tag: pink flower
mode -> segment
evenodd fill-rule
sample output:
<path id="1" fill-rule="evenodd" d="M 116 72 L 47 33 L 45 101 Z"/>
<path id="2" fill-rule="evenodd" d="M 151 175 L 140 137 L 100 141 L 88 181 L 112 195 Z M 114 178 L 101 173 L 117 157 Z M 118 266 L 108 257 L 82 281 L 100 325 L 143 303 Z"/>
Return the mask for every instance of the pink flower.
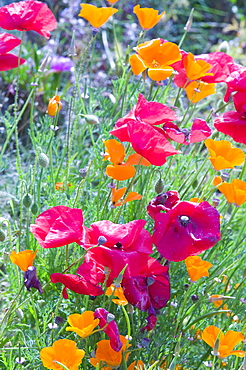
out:
<path id="1" fill-rule="evenodd" d="M 213 246 L 220 240 L 220 216 L 217 210 L 207 202 L 196 203 L 184 201 L 180 201 L 166 213 L 159 213 L 154 217 L 155 223 L 153 237 L 153 242 L 156 246 L 159 253 L 165 258 L 171 261 L 181 261 L 192 255 L 196 255 Z"/>
<path id="2" fill-rule="evenodd" d="M 28 0 L 30 1 L 22 1 L 9 4 L 0 8 L 0 27 L 7 30 L 30 31 L 30 30 L 34 31 L 47 38 L 51 37 L 49 31 L 53 31 L 56 28 L 57 24 L 56 20 L 53 14 L 46 4 L 39 1 Z"/>
<path id="3" fill-rule="evenodd" d="M 226 81 L 227 85 L 227 91 L 224 98 L 225 102 L 228 102 L 230 97 L 231 93 L 236 92 L 233 96 L 233 100 L 235 107 L 236 111 L 240 114 L 245 118 L 246 118 L 246 67 L 242 70 L 233 72 L 228 78 Z"/>
<path id="4" fill-rule="evenodd" d="M 180 199 L 177 191 L 168 191 L 165 193 L 159 194 L 159 195 L 151 200 L 147 207 L 147 213 L 148 213 L 150 217 L 154 218 L 156 214 L 160 213 L 162 211 L 167 211 L 172 208 L 175 204 L 179 202 Z"/>
<path id="5" fill-rule="evenodd" d="M 0 71 L 4 71 L 12 69 L 18 67 L 18 57 L 15 55 L 7 53 L 10 51 L 21 43 L 21 40 L 14 36 L 7 33 L 3 33 L 1 34 L 0 35 Z M 19 65 L 23 64 L 26 60 L 22 58 L 20 58 Z"/>
<path id="6" fill-rule="evenodd" d="M 214 123 L 214 127 L 220 132 L 225 133 L 223 134 L 228 135 L 233 138 L 236 142 L 246 144 L 246 117 L 244 117 L 239 113 L 235 111 L 229 111 L 224 113 L 215 119 Z"/>
<path id="7" fill-rule="evenodd" d="M 83 215 L 81 209 L 75 209 L 64 206 L 56 206 L 47 210 L 39 215 L 34 224 L 30 225 L 30 229 L 33 234 L 39 243 L 43 248 L 52 248 L 59 247 L 75 242 L 80 245 L 84 245 L 84 239 L 85 229 L 83 225 Z"/>
<path id="8" fill-rule="evenodd" d="M 207 124 L 205 120 L 201 119 L 195 119 L 192 125 L 191 129 L 184 128 L 180 128 L 175 124 L 171 122 L 170 123 L 166 123 L 163 127 L 163 129 L 167 137 L 168 138 L 172 140 L 181 144 L 187 145 L 191 143 L 201 142 L 207 138 L 212 134 L 212 130 L 210 128 Z"/>
<path id="9" fill-rule="evenodd" d="M 165 163 L 168 156 L 174 155 L 180 153 L 169 142 L 166 138 L 162 129 L 154 126 L 175 120 L 177 119 L 176 114 L 168 107 L 160 103 L 147 101 L 142 94 L 140 94 L 137 103 L 127 115 L 117 121 L 114 128 L 111 132 L 112 135 L 116 136 L 119 140 L 131 142 L 134 150 L 139 154 L 145 158 L 152 164 L 159 166 Z"/>
<path id="10" fill-rule="evenodd" d="M 110 340 L 110 345 L 114 351 L 119 352 L 123 345 L 120 339 L 120 335 L 118 327 L 114 319 L 114 316 L 107 311 L 103 308 L 97 308 L 94 313 L 95 320 L 96 319 L 100 319 L 99 324 L 100 328 L 103 328 L 103 332 L 104 332 L 109 336 Z"/>

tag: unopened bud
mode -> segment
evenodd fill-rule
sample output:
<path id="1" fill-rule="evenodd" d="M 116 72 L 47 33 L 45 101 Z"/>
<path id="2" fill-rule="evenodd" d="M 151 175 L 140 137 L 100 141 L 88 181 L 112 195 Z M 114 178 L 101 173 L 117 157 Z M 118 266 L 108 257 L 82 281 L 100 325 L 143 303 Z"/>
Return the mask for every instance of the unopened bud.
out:
<path id="1" fill-rule="evenodd" d="M 108 324 L 109 323 L 112 322 L 115 318 L 115 316 L 113 314 L 109 313 L 108 312 L 106 320 Z"/>
<path id="2" fill-rule="evenodd" d="M 16 312 L 17 316 L 22 320 L 24 318 L 24 314 L 22 309 L 18 308 L 17 307 Z"/>
<path id="3" fill-rule="evenodd" d="M 38 212 L 38 205 L 35 203 L 33 203 L 31 207 L 31 210 L 32 214 L 36 215 Z"/>
<path id="4" fill-rule="evenodd" d="M 227 41 L 223 41 L 219 46 L 219 51 L 222 52 L 229 54 L 230 49 L 229 44 Z"/>
<path id="5" fill-rule="evenodd" d="M 49 160 L 48 156 L 44 153 L 40 153 L 39 156 L 39 163 L 41 167 L 46 168 L 49 166 Z"/>
<path id="6" fill-rule="evenodd" d="M 214 207 L 217 207 L 219 205 L 220 201 L 220 199 L 216 198 L 215 197 L 212 201 Z"/>
<path id="7" fill-rule="evenodd" d="M 161 194 L 162 193 L 164 189 L 164 185 L 162 180 L 161 178 L 156 182 L 155 186 L 155 190 L 157 194 Z"/>
<path id="8" fill-rule="evenodd" d="M 219 335 L 216 340 L 214 346 L 213 351 L 210 353 L 215 356 L 219 356 L 219 351 L 220 339 L 219 341 L 220 332 Z"/>
<path id="9" fill-rule="evenodd" d="M 23 201 L 23 205 L 27 208 L 29 208 L 31 206 L 32 202 L 32 196 L 28 193 L 26 194 L 25 194 L 22 200 Z"/>
<path id="10" fill-rule="evenodd" d="M 107 241 L 106 237 L 102 236 L 99 236 L 98 241 L 98 245 L 104 245 Z"/>
<path id="11" fill-rule="evenodd" d="M 192 301 L 195 301 L 193 302 L 198 301 L 199 297 L 195 294 L 191 296 Z"/>
<path id="12" fill-rule="evenodd" d="M 73 30 L 73 32 L 70 46 L 68 55 L 69 57 L 73 56 L 76 56 L 77 55 L 76 51 L 75 40 L 75 30 Z"/>
<path id="13" fill-rule="evenodd" d="M 38 72 L 44 72 L 46 68 L 49 58 L 49 51 L 46 56 L 42 62 L 38 70 Z"/>
<path id="14" fill-rule="evenodd" d="M 189 32 L 192 26 L 193 18 L 193 16 L 194 8 L 192 8 L 187 22 L 184 28 L 185 31 Z"/>
<path id="15" fill-rule="evenodd" d="M 5 233 L 1 228 L 0 231 L 0 240 L 2 243 L 5 239 L 6 238 Z"/>
<path id="16" fill-rule="evenodd" d="M 225 172 L 222 172 L 221 175 L 222 181 L 225 182 L 228 180 L 230 176 L 229 173 Z"/>
<path id="17" fill-rule="evenodd" d="M 82 115 L 85 119 L 88 124 L 93 125 L 99 124 L 99 120 L 97 116 L 93 115 L 89 115 L 85 114 L 87 115 Z"/>

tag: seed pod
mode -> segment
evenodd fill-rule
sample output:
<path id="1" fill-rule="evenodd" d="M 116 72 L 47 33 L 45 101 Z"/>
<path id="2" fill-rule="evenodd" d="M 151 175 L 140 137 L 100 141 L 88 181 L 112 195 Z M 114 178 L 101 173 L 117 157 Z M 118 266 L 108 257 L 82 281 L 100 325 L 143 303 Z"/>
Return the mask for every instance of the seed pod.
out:
<path id="1" fill-rule="evenodd" d="M 4 232 L 1 228 L 0 231 L 0 241 L 3 242 L 4 241 L 6 237 Z"/>
<path id="2" fill-rule="evenodd" d="M 162 193 L 164 189 L 164 185 L 162 180 L 161 178 L 156 182 L 155 186 L 155 190 L 157 194 L 161 194 Z"/>
<path id="3" fill-rule="evenodd" d="M 42 152 L 42 153 L 39 154 L 39 163 L 41 167 L 45 168 L 49 166 L 49 159 L 47 155 L 46 154 Z"/>
<path id="4" fill-rule="evenodd" d="M 25 194 L 22 200 L 23 201 L 23 205 L 27 208 L 29 208 L 31 206 L 32 202 L 32 196 L 28 193 L 26 194 Z"/>
<path id="5" fill-rule="evenodd" d="M 38 212 L 38 205 L 35 203 L 33 203 L 31 207 L 31 210 L 32 214 L 36 215 Z"/>

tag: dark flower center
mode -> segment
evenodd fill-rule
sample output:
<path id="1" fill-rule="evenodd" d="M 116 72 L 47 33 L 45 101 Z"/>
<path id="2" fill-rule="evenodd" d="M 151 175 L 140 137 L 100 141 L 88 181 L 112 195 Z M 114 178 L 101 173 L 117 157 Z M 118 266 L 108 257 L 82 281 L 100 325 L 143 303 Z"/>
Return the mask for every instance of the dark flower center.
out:
<path id="1" fill-rule="evenodd" d="M 118 242 L 114 245 L 116 245 L 117 249 L 120 249 L 124 246 L 119 242 Z"/>
<path id="2" fill-rule="evenodd" d="M 186 226 L 187 226 L 190 221 L 190 217 L 183 215 L 179 217 L 181 225 L 185 227 Z"/>

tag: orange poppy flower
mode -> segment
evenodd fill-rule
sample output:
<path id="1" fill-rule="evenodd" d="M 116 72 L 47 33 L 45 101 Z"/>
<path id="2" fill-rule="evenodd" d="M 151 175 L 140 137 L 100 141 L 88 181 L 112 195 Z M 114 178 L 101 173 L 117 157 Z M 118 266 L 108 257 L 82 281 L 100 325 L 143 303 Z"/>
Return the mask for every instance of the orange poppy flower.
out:
<path id="1" fill-rule="evenodd" d="M 97 348 L 95 354 L 95 358 L 90 358 L 90 363 L 95 367 L 99 364 L 101 365 L 105 363 L 105 364 L 110 366 L 113 367 L 117 367 L 121 364 L 122 360 L 122 353 L 131 346 L 128 344 L 128 340 L 123 336 L 120 336 L 120 339 L 123 344 L 121 350 L 117 352 L 113 350 L 110 344 L 110 340 L 102 340 L 97 343 Z M 125 356 L 126 360 L 128 359 L 129 353 L 126 353 Z"/>
<path id="2" fill-rule="evenodd" d="M 107 2 L 112 3 L 110 4 L 114 4 L 119 0 L 107 0 Z"/>
<path id="3" fill-rule="evenodd" d="M 173 74 L 174 70 L 170 65 L 178 61 L 182 58 L 179 48 L 177 45 L 171 42 L 164 42 L 159 38 L 139 44 L 136 48 L 136 54 L 130 56 L 129 60 L 132 70 L 135 75 L 138 75 L 148 69 L 148 74 L 149 78 L 155 81 L 161 81 L 169 77 Z"/>
<path id="4" fill-rule="evenodd" d="M 245 353 L 244 351 L 233 351 L 234 347 L 239 343 L 245 339 L 242 333 L 230 330 L 225 335 L 218 327 L 211 325 L 204 329 L 202 334 L 202 338 L 208 345 L 214 349 L 214 355 L 217 355 L 220 359 L 224 359 L 230 355 L 235 355 L 239 357 L 244 357 Z M 217 345 L 216 341 L 219 341 L 218 346 Z M 216 348 L 214 347 L 216 342 Z"/>
<path id="5" fill-rule="evenodd" d="M 112 301 L 116 304 L 121 305 L 123 306 L 128 304 L 128 302 L 125 296 L 124 295 L 123 290 L 121 286 L 116 288 L 115 288 L 114 284 L 111 284 L 110 287 L 108 287 L 105 293 L 105 295 L 110 296 L 113 294 L 115 296 L 119 298 L 120 299 L 112 299 Z"/>
<path id="6" fill-rule="evenodd" d="M 47 113 L 51 116 L 56 116 L 57 112 L 59 112 L 61 110 L 62 106 L 62 104 L 60 100 L 60 96 L 56 95 L 50 99 L 49 100 L 48 108 L 47 109 Z"/>
<path id="7" fill-rule="evenodd" d="M 210 95 L 214 94 L 216 92 L 215 89 L 215 84 L 213 83 L 207 83 L 199 81 L 200 82 L 194 81 L 190 83 L 185 89 L 188 99 L 193 103 L 195 103 Z"/>
<path id="8" fill-rule="evenodd" d="M 143 361 L 139 360 L 137 361 L 135 361 L 131 363 L 128 367 L 128 370 L 144 370 L 145 367 Z"/>
<path id="9" fill-rule="evenodd" d="M 49 369 L 54 370 L 60 370 L 64 368 L 60 365 L 64 365 L 70 370 L 78 370 L 79 366 L 80 365 L 85 354 L 84 350 L 77 349 L 76 344 L 74 341 L 66 339 L 60 339 L 53 343 L 52 347 L 47 347 L 43 348 L 40 352 L 40 356 L 43 363 L 43 366 Z"/>
<path id="10" fill-rule="evenodd" d="M 194 282 L 198 280 L 200 278 L 205 276 L 209 276 L 208 270 L 213 266 L 211 263 L 203 260 L 198 256 L 191 256 L 187 258 L 186 257 L 185 262 L 186 266 L 190 279 Z"/>
<path id="11" fill-rule="evenodd" d="M 239 206 L 246 202 L 246 182 L 243 181 L 239 179 L 235 179 L 230 183 L 225 182 L 218 186 L 218 190 L 219 189 L 221 193 L 223 193 L 229 203 L 233 203 Z"/>
<path id="12" fill-rule="evenodd" d="M 211 139 L 206 139 L 204 142 L 209 151 L 210 155 L 209 159 L 213 165 L 216 170 L 221 170 L 229 168 L 233 168 L 244 163 L 245 157 L 244 152 L 240 149 L 233 146 L 230 142 L 226 140 L 222 140 L 218 141 Z"/>
<path id="13" fill-rule="evenodd" d="M 223 299 L 224 296 L 222 295 L 214 294 L 209 297 L 209 301 L 213 303 L 216 308 L 218 308 L 222 306 L 224 300 Z M 221 309 L 226 310 L 228 310 L 228 307 L 225 303 Z"/>
<path id="14" fill-rule="evenodd" d="M 216 186 L 222 183 L 222 179 L 221 176 L 215 176 L 212 182 L 213 185 Z"/>
<path id="15" fill-rule="evenodd" d="M 66 328 L 66 331 L 72 331 L 79 335 L 80 337 L 84 338 L 92 334 L 94 329 L 99 323 L 99 319 L 95 319 L 94 316 L 94 312 L 92 311 L 86 311 L 81 314 L 73 314 L 68 317 L 68 322 L 71 326 Z"/>
<path id="16" fill-rule="evenodd" d="M 126 180 L 131 178 L 135 175 L 136 171 L 133 165 L 140 165 L 149 166 L 150 164 L 149 162 L 137 153 L 130 155 L 125 163 L 123 163 L 126 154 L 125 149 L 123 144 L 114 139 L 109 139 L 104 142 L 106 149 L 107 154 L 104 157 L 105 160 L 108 160 L 114 164 L 106 166 L 106 174 L 110 177 L 116 180 L 121 181 Z"/>
<path id="17" fill-rule="evenodd" d="M 86 4 L 82 3 L 83 4 L 80 4 L 82 8 L 78 16 L 85 18 L 93 27 L 98 28 L 100 27 L 107 22 L 110 17 L 118 11 L 118 10 L 111 7 L 103 7 L 99 8 L 95 6 L 90 4 Z"/>
<path id="18" fill-rule="evenodd" d="M 127 188 L 125 187 L 118 189 L 113 188 L 111 198 L 112 204 L 114 207 L 123 205 L 124 204 L 131 201 L 136 200 L 140 200 L 142 197 L 142 195 L 141 195 L 136 192 L 129 192 L 126 197 L 126 198 L 120 201 L 120 200 L 124 195 L 126 191 Z"/>
<path id="19" fill-rule="evenodd" d="M 187 53 L 189 54 L 185 56 L 183 60 L 184 67 L 186 71 L 186 74 L 189 80 L 194 81 L 194 80 L 198 80 L 203 77 L 208 76 L 213 76 L 213 73 L 207 73 L 208 70 L 212 68 L 212 66 L 208 63 L 203 60 L 195 60 L 194 55 L 191 53 Z"/>
<path id="20" fill-rule="evenodd" d="M 133 9 L 133 13 L 136 14 L 137 17 L 141 27 L 144 29 L 150 29 L 152 28 L 158 23 L 165 13 L 165 11 L 158 15 L 158 10 L 156 10 L 152 8 L 140 8 L 140 5 L 136 5 Z"/>
<path id="21" fill-rule="evenodd" d="M 13 263 L 20 267 L 21 270 L 25 272 L 26 270 L 27 272 L 28 267 L 33 266 L 33 262 L 36 256 L 37 252 L 37 250 L 35 251 L 30 250 L 26 250 L 18 253 L 17 253 L 14 251 L 12 251 L 10 255 L 10 259 L 12 262 Z"/>
<path id="22" fill-rule="evenodd" d="M 204 200 L 200 198 L 194 197 L 195 198 L 191 198 L 189 201 L 191 202 L 200 203 L 204 201 Z"/>

